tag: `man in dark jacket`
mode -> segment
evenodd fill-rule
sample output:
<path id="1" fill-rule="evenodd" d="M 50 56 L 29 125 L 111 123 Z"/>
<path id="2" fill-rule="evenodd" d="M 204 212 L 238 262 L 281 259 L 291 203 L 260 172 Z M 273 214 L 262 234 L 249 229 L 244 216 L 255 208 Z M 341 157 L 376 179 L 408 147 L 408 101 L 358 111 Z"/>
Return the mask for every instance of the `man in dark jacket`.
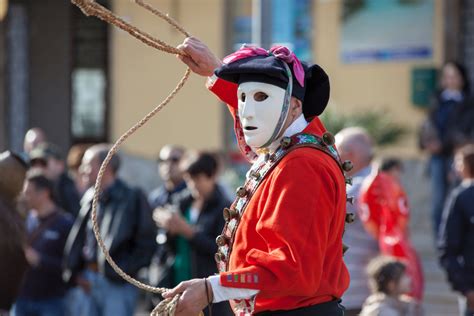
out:
<path id="1" fill-rule="evenodd" d="M 15 304 L 14 311 L 14 316 L 26 316 L 30 315 L 47 316 L 61 316 L 65 314 L 63 299 L 66 293 L 66 285 L 62 279 L 61 263 L 63 258 L 63 252 L 66 239 L 73 222 L 72 216 L 66 213 L 56 205 L 52 197 L 54 190 L 53 183 L 42 174 L 37 172 L 28 174 L 23 191 L 25 201 L 30 209 L 35 209 L 29 215 L 27 223 L 28 231 L 28 242 L 24 249 L 26 258 L 30 267 L 24 279 L 18 299 Z"/>
<path id="2" fill-rule="evenodd" d="M 136 305 L 137 289 L 123 280 L 111 267 L 106 261 L 104 255 L 98 246 L 93 233 L 90 217 L 94 192 L 93 186 L 96 180 L 101 163 L 105 160 L 109 147 L 103 144 L 93 146 L 86 151 L 81 166 L 86 182 L 92 187 L 85 193 L 81 203 L 81 209 L 67 241 L 65 251 L 65 266 L 64 279 L 79 286 L 72 290 L 82 298 L 80 300 L 73 294 L 70 303 L 72 315 L 132 315 Z M 103 191 L 100 197 L 98 211 L 98 219 L 102 237 L 114 261 L 130 276 L 136 277 L 139 270 L 149 264 L 155 248 L 156 229 L 153 223 L 151 212 L 145 197 L 140 190 L 131 188 L 116 177 L 120 162 L 118 156 L 114 156 L 104 174 L 102 184 Z M 82 308 L 82 313 L 78 312 Z"/>
<path id="3" fill-rule="evenodd" d="M 164 145 L 159 153 L 157 169 L 163 184 L 154 189 L 148 196 L 148 201 L 152 209 L 161 208 L 167 206 L 171 206 L 176 207 L 178 201 L 187 191 L 182 172 L 179 167 L 182 158 L 185 152 L 185 148 L 175 145 Z M 164 229 L 158 227 L 156 240 L 157 242 L 157 250 L 149 270 L 149 276 L 150 284 L 160 287 L 169 287 L 173 286 L 172 282 L 172 267 L 173 261 L 170 255 L 173 251 L 171 248 L 171 243 L 167 241 L 170 237 Z M 155 304 L 150 301 L 150 308 L 154 308 Z M 152 295 L 149 296 L 153 300 Z"/>
<path id="4" fill-rule="evenodd" d="M 461 312 L 461 316 L 470 315 L 474 315 L 474 206 L 474 145 L 469 145 L 464 147 L 456 154 L 455 161 L 455 166 L 456 170 L 461 176 L 463 180 L 461 184 L 453 191 L 449 199 L 443 214 L 443 219 L 440 232 L 439 248 L 440 252 L 440 261 L 447 273 L 448 279 L 454 290 L 461 293 L 460 304 L 466 310 Z"/>

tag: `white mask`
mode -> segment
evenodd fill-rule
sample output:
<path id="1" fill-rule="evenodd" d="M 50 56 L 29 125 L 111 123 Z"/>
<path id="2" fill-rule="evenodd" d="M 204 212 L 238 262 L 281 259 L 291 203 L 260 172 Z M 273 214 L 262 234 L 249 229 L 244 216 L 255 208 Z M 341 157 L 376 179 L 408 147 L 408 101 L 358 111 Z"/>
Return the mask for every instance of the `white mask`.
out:
<path id="1" fill-rule="evenodd" d="M 270 145 L 280 133 L 288 113 L 288 105 L 289 101 L 285 101 L 285 89 L 270 84 L 258 82 L 244 82 L 238 86 L 238 90 L 237 94 L 238 100 L 238 113 L 243 130 L 245 140 L 248 145 L 254 149 L 266 147 Z"/>

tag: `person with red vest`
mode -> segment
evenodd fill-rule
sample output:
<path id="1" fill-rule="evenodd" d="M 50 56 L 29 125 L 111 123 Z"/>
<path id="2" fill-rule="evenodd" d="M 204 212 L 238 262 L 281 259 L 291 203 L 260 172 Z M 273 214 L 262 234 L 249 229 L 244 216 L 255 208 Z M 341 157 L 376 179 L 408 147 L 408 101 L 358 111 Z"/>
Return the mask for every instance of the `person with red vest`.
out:
<path id="1" fill-rule="evenodd" d="M 237 198 L 229 208 L 224 209 L 226 224 L 223 233 L 215 239 L 219 247 L 216 256 L 219 271 L 218 275 L 183 282 L 163 296 L 168 298 L 181 292 L 176 315 L 195 315 L 210 303 L 230 301 L 235 315 L 344 315 L 340 300 L 349 283 L 349 275 L 344 263 L 342 238 L 346 215 L 346 196 L 344 170 L 350 170 L 350 162 L 342 163 L 334 146 L 334 137 L 327 132 L 317 116 L 323 112 L 329 99 L 329 77 L 318 65 L 309 66 L 301 62 L 288 48 L 281 46 L 274 47 L 269 50 L 246 45 L 220 62 L 202 42 L 194 38 L 187 38 L 180 48 L 189 55 L 181 58 L 195 73 L 209 77 L 208 87 L 218 98 L 226 103 L 235 122 L 234 127 L 241 151 L 253 165 L 247 175 L 245 184 L 237 189 Z"/>
<path id="2" fill-rule="evenodd" d="M 390 158 L 382 161 L 380 168 L 365 180 L 362 185 L 359 203 L 360 207 L 359 217 L 368 231 L 378 240 L 380 250 L 383 255 L 394 257 L 403 261 L 407 268 L 407 274 L 411 281 L 411 291 L 408 295 L 419 301 L 422 301 L 424 286 L 423 273 L 420 261 L 415 249 L 412 245 L 409 237 L 408 226 L 410 213 L 407 196 L 400 182 L 400 176 L 402 169 L 402 165 L 400 161 L 396 159 Z"/>

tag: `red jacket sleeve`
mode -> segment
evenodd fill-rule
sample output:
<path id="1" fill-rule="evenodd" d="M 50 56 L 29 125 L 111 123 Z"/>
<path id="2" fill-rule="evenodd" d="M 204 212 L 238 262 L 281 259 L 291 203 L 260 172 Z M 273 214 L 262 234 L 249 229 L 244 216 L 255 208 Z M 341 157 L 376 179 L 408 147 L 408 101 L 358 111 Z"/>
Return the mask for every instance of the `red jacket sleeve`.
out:
<path id="1" fill-rule="evenodd" d="M 260 290 L 259 295 L 265 297 L 287 295 L 301 296 L 314 294 L 318 290 L 324 271 L 325 255 L 328 251 L 328 240 L 331 230 L 336 202 L 339 195 L 334 175 L 329 169 L 328 163 L 324 159 L 315 160 L 313 156 L 293 156 L 280 163 L 267 180 L 272 184 L 266 200 L 259 203 L 260 214 L 256 228 L 257 232 L 265 241 L 268 251 L 252 249 L 248 253 L 245 259 L 249 266 L 220 274 L 221 285 L 229 287 L 256 289 Z M 255 281 L 250 283 L 242 283 L 232 282 L 236 275 L 251 275 Z M 342 254 L 342 249 L 334 249 Z"/>
<path id="2" fill-rule="evenodd" d="M 238 108 L 237 91 L 238 85 L 234 83 L 230 82 L 218 78 L 214 81 L 208 80 L 207 87 L 210 91 L 214 94 L 223 102 L 227 104 L 229 110 L 235 119 L 236 112 Z"/>

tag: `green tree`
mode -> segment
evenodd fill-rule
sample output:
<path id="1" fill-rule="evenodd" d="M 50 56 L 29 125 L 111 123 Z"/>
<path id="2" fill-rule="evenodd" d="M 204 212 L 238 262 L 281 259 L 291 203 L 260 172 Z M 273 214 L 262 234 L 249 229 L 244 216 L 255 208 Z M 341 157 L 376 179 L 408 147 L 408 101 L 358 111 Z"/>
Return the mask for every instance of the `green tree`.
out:
<path id="1" fill-rule="evenodd" d="M 395 123 L 388 118 L 387 113 L 382 110 L 373 110 L 365 111 L 354 114 L 347 114 L 341 115 L 327 109 L 322 115 L 321 118 L 329 132 L 335 134 L 344 128 L 348 127 L 359 126 L 365 128 L 373 138 L 377 145 L 383 146 L 395 143 L 407 134 L 407 128 L 401 125 Z"/>

